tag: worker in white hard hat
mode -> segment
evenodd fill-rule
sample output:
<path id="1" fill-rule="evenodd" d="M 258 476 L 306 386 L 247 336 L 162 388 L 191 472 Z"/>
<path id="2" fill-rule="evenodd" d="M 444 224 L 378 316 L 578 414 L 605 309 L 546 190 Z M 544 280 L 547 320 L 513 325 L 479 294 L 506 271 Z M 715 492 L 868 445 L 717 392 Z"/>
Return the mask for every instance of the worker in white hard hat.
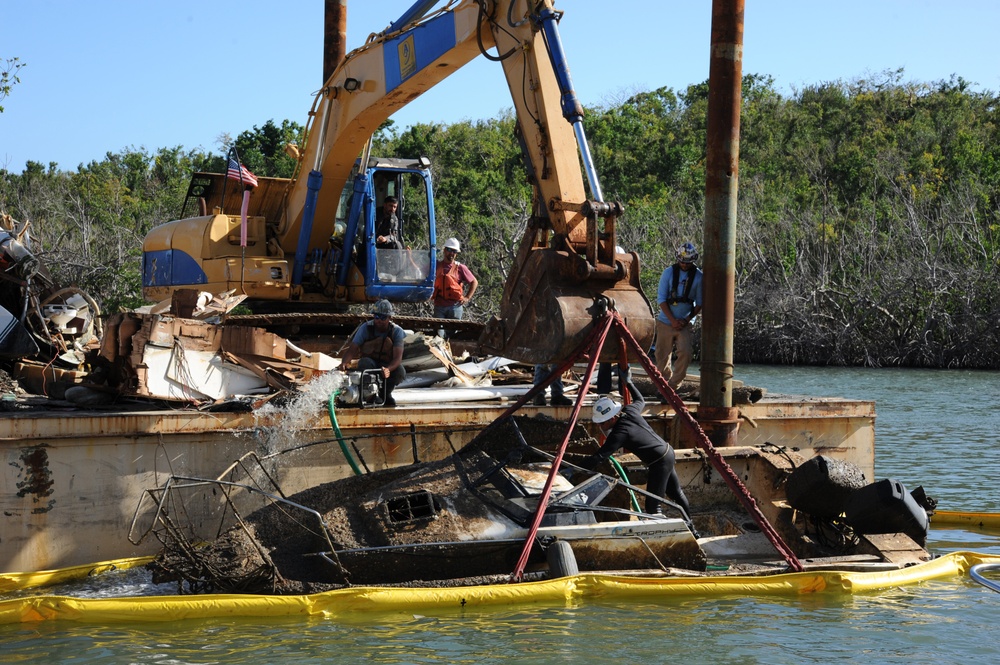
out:
<path id="1" fill-rule="evenodd" d="M 383 298 L 375 303 L 371 311 L 372 319 L 362 324 L 357 328 L 341 358 L 343 368 L 347 369 L 351 362 L 358 359 L 357 368 L 363 370 L 380 368 L 386 383 L 385 406 L 395 406 L 396 402 L 392 395 L 393 390 L 406 376 L 405 368 L 402 366 L 405 332 L 400 326 L 391 321 L 394 311 L 392 304 Z"/>
<path id="2" fill-rule="evenodd" d="M 438 261 L 437 265 L 433 297 L 435 318 L 462 320 L 465 306 L 470 302 L 478 287 L 478 282 L 468 267 L 458 262 L 457 257 L 461 250 L 461 246 L 457 238 L 451 237 L 446 240 L 443 249 L 443 258 Z"/>
<path id="3" fill-rule="evenodd" d="M 646 491 L 655 496 L 647 496 L 645 507 L 647 513 L 663 512 L 661 502 L 656 497 L 663 497 L 671 500 L 684 510 L 684 519 L 690 523 L 690 508 L 675 469 L 675 455 L 672 447 L 651 428 L 641 414 L 645 405 L 644 398 L 628 375 L 625 383 L 633 399 L 632 403 L 625 406 L 608 396 L 600 397 L 593 405 L 592 422 L 600 427 L 605 437 L 605 442 L 597 453 L 580 464 L 582 468 L 593 469 L 605 462 L 619 449 L 624 448 L 638 457 L 648 468 Z"/>

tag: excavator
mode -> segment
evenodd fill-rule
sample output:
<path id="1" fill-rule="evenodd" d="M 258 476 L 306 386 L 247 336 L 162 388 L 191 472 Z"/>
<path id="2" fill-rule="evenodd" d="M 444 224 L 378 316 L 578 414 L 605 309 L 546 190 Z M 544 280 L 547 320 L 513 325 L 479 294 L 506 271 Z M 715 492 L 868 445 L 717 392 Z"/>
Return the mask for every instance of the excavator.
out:
<path id="1" fill-rule="evenodd" d="M 595 317 L 612 308 L 622 315 L 634 335 L 648 348 L 653 332 L 652 310 L 640 287 L 638 255 L 617 250 L 615 224 L 623 212 L 622 204 L 604 201 L 583 128 L 583 110 L 574 92 L 557 25 L 563 14 L 548 0 L 454 0 L 437 9 L 438 0 L 420 0 L 384 31 L 371 35 L 363 46 L 339 58 L 310 110 L 304 147 L 289 146 L 299 165 L 292 179 L 262 178 L 246 197 L 240 183 L 221 174 L 195 173 L 188 194 L 200 206 L 196 215 L 156 226 L 143 242 L 143 296 L 150 301 L 164 300 L 179 288 L 221 293 L 233 289 L 253 305 L 294 312 L 343 311 L 350 305 L 385 299 L 397 302 L 424 302 L 433 295 L 437 244 L 430 163 L 426 158 L 392 159 L 371 156 L 372 135 L 393 113 L 481 54 L 502 66 L 515 108 L 519 136 L 535 198 L 533 214 L 504 287 L 499 315 L 488 321 L 479 340 L 483 351 L 528 363 L 546 363 L 566 358 L 590 332 Z M 396 199 L 401 243 L 389 248 L 377 242 L 378 217 L 388 196 Z M 614 334 L 601 360 L 618 357 Z"/>

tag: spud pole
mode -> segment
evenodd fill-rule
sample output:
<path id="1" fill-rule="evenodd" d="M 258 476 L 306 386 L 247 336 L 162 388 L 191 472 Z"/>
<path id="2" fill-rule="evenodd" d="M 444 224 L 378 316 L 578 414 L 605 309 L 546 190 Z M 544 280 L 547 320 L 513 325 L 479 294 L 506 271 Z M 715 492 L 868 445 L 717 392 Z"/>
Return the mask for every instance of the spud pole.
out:
<path id="1" fill-rule="evenodd" d="M 703 305 L 699 420 L 712 442 L 718 446 L 735 445 L 738 421 L 732 401 L 735 270 L 735 247 L 737 208 L 744 4 L 744 0 L 713 0 L 709 85 L 706 158 L 706 187 L 703 266 Z"/>

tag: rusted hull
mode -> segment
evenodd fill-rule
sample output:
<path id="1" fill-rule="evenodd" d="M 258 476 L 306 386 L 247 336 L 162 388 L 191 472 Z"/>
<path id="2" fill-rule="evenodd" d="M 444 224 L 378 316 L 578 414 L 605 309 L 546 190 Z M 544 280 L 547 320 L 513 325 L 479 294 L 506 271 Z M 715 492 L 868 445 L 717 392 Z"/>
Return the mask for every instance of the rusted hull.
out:
<path id="1" fill-rule="evenodd" d="M 319 408 L 304 422 L 293 422 L 283 416 L 259 417 L 249 414 L 161 411 L 109 413 L 17 412 L 0 421 L 0 572 L 45 570 L 155 552 L 156 544 L 132 545 L 125 535 L 144 490 L 161 485 L 170 474 L 212 477 L 249 450 L 262 454 L 296 448 L 276 471 L 280 485 L 290 493 L 352 474 L 332 434 L 326 414 Z M 441 458 L 453 453 L 506 408 L 498 403 L 339 411 L 338 424 L 367 467 L 374 470 Z M 804 456 L 821 454 L 857 463 L 869 478 L 874 477 L 874 403 L 834 399 L 767 399 L 740 409 L 748 420 L 739 430 L 739 445 L 773 444 L 799 448 Z M 705 477 L 701 458 L 673 436 L 671 411 L 665 407 L 649 405 L 646 412 L 653 427 L 678 448 L 678 471 L 685 488 Z M 525 407 L 526 414 L 543 412 L 565 420 L 571 407 L 546 408 Z"/>

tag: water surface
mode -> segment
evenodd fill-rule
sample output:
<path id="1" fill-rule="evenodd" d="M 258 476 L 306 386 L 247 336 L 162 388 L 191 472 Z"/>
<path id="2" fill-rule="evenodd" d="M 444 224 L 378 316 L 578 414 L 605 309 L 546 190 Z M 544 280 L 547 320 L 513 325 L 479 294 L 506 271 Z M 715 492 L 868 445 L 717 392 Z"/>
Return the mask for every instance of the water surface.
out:
<path id="1" fill-rule="evenodd" d="M 1000 655 L 995 634 L 995 617 L 1000 616 L 1000 596 L 964 577 L 851 596 L 825 594 L 795 597 L 752 597 L 674 598 L 659 602 L 592 603 L 559 608 L 519 607 L 485 612 L 445 611 L 435 614 L 362 614 L 347 620 L 258 619 L 194 620 L 173 623 L 99 625 L 62 622 L 0 627 L 0 661 L 7 663 L 148 663 L 163 664 L 256 663 L 521 663 L 827 663 L 846 662 L 918 664 L 923 663 L 996 662 Z M 909 487 L 921 485 L 947 510 L 1000 512 L 1000 497 L 995 476 L 1000 472 L 999 417 L 1000 372 L 772 367 L 750 366 L 737 369 L 737 378 L 775 392 L 876 400 L 876 476 L 897 478 Z M 1000 555 L 1000 535 L 972 530 L 932 528 L 929 546 L 938 553 L 967 549 Z"/>

